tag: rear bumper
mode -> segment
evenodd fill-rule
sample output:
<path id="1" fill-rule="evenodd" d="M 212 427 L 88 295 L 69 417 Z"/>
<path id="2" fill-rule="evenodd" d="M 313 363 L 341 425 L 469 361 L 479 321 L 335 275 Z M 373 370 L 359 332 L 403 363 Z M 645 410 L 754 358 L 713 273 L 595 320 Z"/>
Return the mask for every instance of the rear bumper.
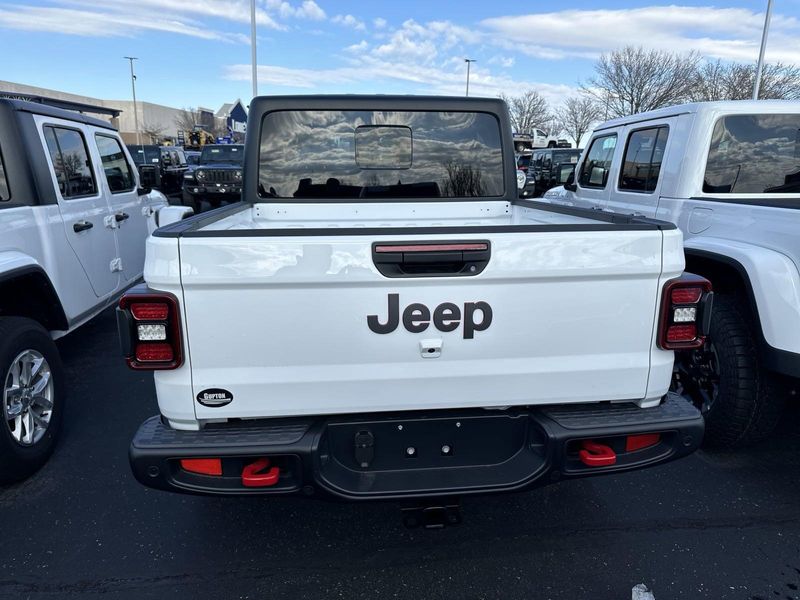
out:
<path id="1" fill-rule="evenodd" d="M 194 432 L 173 430 L 156 417 L 144 421 L 130 446 L 130 459 L 134 476 L 145 486 L 177 492 L 220 495 L 243 494 L 320 494 L 348 500 L 393 499 L 518 491 L 565 479 L 633 470 L 660 464 L 692 453 L 702 442 L 704 427 L 700 413 L 682 398 L 669 394 L 659 406 L 643 410 L 632 404 L 564 405 L 532 409 L 495 410 L 455 410 L 272 420 L 251 424 L 226 425 Z M 242 468 L 265 456 L 280 469 L 280 477 L 267 487 L 246 487 L 242 480 Z M 583 440 L 592 440 L 615 450 L 616 463 L 604 466 L 587 466 L 578 456 Z M 205 475 L 182 470 L 180 458 L 221 458 L 222 475 Z M 627 435 L 660 433 L 659 442 L 638 450 L 626 451 Z"/>

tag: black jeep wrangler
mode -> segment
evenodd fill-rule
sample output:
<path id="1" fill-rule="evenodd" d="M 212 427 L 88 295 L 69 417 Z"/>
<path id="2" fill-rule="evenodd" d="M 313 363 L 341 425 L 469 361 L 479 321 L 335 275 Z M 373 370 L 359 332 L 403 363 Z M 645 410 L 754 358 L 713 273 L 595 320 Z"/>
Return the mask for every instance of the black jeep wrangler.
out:
<path id="1" fill-rule="evenodd" d="M 192 208 L 197 213 L 210 207 L 217 208 L 224 202 L 238 202 L 241 196 L 242 172 L 244 149 L 243 145 L 205 145 L 202 150 L 197 167 L 184 175 L 182 196 L 183 204 Z"/>

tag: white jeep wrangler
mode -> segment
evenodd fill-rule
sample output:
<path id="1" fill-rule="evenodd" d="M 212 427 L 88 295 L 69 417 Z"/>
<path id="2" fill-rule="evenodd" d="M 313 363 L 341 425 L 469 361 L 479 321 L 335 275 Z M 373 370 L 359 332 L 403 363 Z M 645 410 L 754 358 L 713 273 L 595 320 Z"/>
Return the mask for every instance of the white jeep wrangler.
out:
<path id="1" fill-rule="evenodd" d="M 680 105 L 610 121 L 596 128 L 576 170 L 574 181 L 545 193 L 544 201 L 652 217 L 676 223 L 683 232 L 687 270 L 712 280 L 717 297 L 708 343 L 698 351 L 680 355 L 676 365 L 675 388 L 691 397 L 707 418 L 706 440 L 728 447 L 757 441 L 770 433 L 780 417 L 782 405 L 800 376 L 800 134 L 800 101 L 739 101 Z"/>
<path id="2" fill-rule="evenodd" d="M 24 478 L 42 465 L 54 447 L 62 416 L 64 397 L 64 375 L 54 339 L 69 333 L 111 304 L 142 276 L 146 238 L 156 225 L 178 220 L 191 209 L 168 206 L 163 194 L 139 188 L 136 170 L 119 136 L 107 122 L 40 104 L 0 99 L 0 382 L 2 394 L 2 423 L 0 427 L 0 483 Z"/>

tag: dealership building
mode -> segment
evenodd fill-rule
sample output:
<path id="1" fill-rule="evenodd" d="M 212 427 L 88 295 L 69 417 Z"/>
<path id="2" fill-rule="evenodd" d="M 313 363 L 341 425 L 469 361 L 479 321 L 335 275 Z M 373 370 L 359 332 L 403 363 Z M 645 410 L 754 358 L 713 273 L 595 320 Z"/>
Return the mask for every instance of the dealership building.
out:
<path id="1" fill-rule="evenodd" d="M 179 123 L 185 115 L 185 110 L 144 101 L 136 101 L 136 118 L 134 116 L 134 103 L 130 100 L 108 100 L 0 80 L 0 98 L 12 98 L 60 105 L 111 122 L 118 130 L 126 143 L 137 143 L 136 123 L 138 117 L 138 125 L 142 143 L 153 143 L 178 139 Z M 200 107 L 196 108 L 196 124 L 209 132 L 230 133 L 234 139 L 242 140 L 246 127 L 247 109 L 240 100 L 225 104 L 217 110 Z"/>

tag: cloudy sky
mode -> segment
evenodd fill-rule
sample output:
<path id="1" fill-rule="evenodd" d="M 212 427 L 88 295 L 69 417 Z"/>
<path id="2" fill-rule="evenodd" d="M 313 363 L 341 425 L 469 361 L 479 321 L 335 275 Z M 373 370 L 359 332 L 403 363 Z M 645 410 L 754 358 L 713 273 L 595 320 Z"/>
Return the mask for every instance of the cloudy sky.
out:
<path id="1" fill-rule="evenodd" d="M 555 100 L 592 74 L 592 64 L 599 54 L 627 43 L 674 51 L 696 50 L 712 59 L 756 61 L 766 0 L 718 0 L 716 4 L 693 0 L 668 5 L 635 0 L 573 0 L 569 2 L 446 0 L 258 0 L 259 93 L 405 93 L 464 94 L 465 56 L 477 60 L 472 69 L 471 92 L 491 96 L 531 87 Z M 106 98 L 128 99 L 131 87 L 125 55 L 137 56 L 137 88 L 140 99 L 176 106 L 205 106 L 214 108 L 237 97 L 247 101 L 250 95 L 249 0 L 0 0 L 0 79 Z M 800 0 L 775 0 L 767 59 L 800 64 Z"/>

